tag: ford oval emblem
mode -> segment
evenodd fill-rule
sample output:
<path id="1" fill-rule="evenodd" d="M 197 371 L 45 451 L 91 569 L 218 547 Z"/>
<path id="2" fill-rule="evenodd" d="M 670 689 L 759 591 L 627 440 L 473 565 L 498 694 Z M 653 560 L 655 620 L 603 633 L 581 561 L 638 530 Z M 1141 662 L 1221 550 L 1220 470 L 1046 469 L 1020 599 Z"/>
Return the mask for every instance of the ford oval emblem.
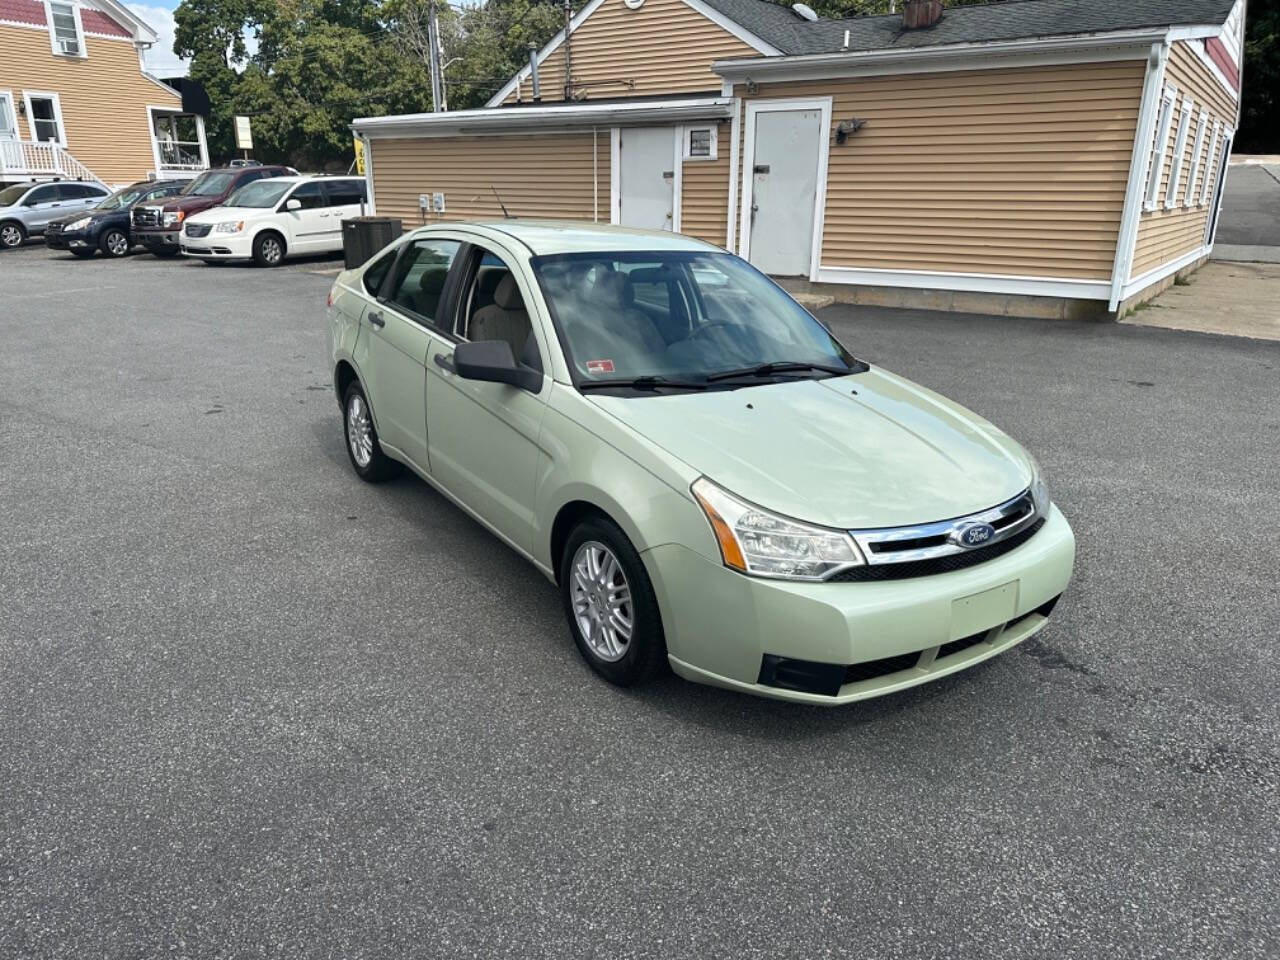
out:
<path id="1" fill-rule="evenodd" d="M 988 544 L 993 538 L 996 531 L 989 523 L 972 523 L 961 528 L 953 533 L 952 539 L 957 545 L 969 549 L 977 548 Z"/>

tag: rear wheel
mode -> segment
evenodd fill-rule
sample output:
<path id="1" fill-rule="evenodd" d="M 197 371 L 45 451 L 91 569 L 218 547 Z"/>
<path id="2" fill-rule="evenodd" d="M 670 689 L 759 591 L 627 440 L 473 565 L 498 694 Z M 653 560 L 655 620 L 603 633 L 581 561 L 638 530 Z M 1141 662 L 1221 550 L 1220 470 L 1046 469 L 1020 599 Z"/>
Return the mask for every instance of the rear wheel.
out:
<path id="1" fill-rule="evenodd" d="M 344 429 L 348 455 L 353 467 L 360 478 L 368 482 L 380 482 L 400 472 L 398 463 L 385 455 L 380 447 L 368 402 L 358 381 L 353 380 L 348 386 L 344 394 Z"/>
<path id="2" fill-rule="evenodd" d="M 15 221 L 6 221 L 0 224 L 0 248 L 15 248 L 21 245 L 26 238 L 26 231 L 23 225 Z"/>
<path id="3" fill-rule="evenodd" d="M 272 231 L 266 231 L 256 238 L 253 245 L 253 259 L 257 265 L 265 267 L 274 267 L 279 265 L 285 257 L 285 247 L 283 239 L 280 235 Z"/>
<path id="4" fill-rule="evenodd" d="M 647 573 L 637 551 L 620 528 L 605 517 L 592 517 L 579 524 L 568 537 L 560 562 L 560 585 L 564 608 L 575 644 L 592 669 L 610 682 L 620 686 L 632 686 L 654 676 L 665 662 L 665 642 L 657 600 Z"/>
<path id="5" fill-rule="evenodd" d="M 104 255 L 114 258 L 122 257 L 129 252 L 130 244 L 128 236 L 122 231 L 118 229 L 108 229 L 100 239 L 99 245 Z"/>

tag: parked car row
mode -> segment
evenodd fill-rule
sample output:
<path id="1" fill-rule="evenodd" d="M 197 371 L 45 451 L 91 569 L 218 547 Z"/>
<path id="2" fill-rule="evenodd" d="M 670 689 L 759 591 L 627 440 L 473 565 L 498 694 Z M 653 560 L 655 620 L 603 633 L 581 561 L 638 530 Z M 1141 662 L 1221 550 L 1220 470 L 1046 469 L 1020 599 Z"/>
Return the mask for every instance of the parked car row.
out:
<path id="1" fill-rule="evenodd" d="M 362 177 L 301 175 L 291 167 L 257 165 L 212 169 L 189 181 L 141 181 L 112 193 L 100 184 L 68 181 L 17 185 L 0 191 L 0 247 L 18 247 L 29 237 L 43 237 L 48 247 L 88 259 L 100 251 L 107 257 L 122 257 L 138 244 L 157 257 L 187 256 L 211 263 L 229 260 L 251 260 L 261 266 L 278 266 L 286 257 L 337 252 L 343 248 L 342 220 L 362 214 L 367 197 L 365 181 Z"/>

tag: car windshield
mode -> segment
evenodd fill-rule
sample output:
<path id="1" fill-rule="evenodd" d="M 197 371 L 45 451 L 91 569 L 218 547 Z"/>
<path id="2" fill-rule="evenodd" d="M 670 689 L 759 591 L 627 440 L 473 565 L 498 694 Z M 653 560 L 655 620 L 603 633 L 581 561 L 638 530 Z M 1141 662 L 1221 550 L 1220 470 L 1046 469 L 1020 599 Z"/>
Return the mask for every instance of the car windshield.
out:
<path id="1" fill-rule="evenodd" d="M 144 185 L 125 188 L 109 196 L 96 206 L 95 210 L 108 211 L 130 206 L 147 192 L 152 189 L 152 185 Z"/>
<path id="2" fill-rule="evenodd" d="M 643 378 L 653 384 L 689 387 L 731 386 L 803 376 L 828 376 L 865 370 L 815 318 L 749 264 L 727 253 L 667 252 L 579 254 L 535 257 L 532 263 L 579 385 L 609 381 L 624 383 Z"/>
<path id="3" fill-rule="evenodd" d="M 193 180 L 180 194 L 184 196 L 217 196 L 223 193 L 232 182 L 236 175 L 228 172 L 208 172 Z"/>
<path id="4" fill-rule="evenodd" d="M 0 190 L 0 206 L 10 206 L 17 202 L 30 188 L 31 184 L 19 184 Z"/>
<path id="5" fill-rule="evenodd" d="M 266 208 L 274 206 L 296 183 L 274 179 L 255 181 L 240 188 L 231 195 L 227 202 L 226 206 Z"/>

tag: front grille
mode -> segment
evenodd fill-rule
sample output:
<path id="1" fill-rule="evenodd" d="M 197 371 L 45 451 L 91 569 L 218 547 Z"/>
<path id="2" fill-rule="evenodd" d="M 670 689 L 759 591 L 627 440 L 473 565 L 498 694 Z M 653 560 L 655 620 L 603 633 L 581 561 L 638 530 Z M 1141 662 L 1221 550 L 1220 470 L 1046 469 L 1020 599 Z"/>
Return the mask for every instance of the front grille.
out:
<path id="1" fill-rule="evenodd" d="M 160 223 L 160 212 L 159 208 L 147 207 L 136 207 L 133 212 L 133 226 L 140 228 L 151 228 L 158 227 Z"/>
<path id="2" fill-rule="evenodd" d="M 202 238 L 206 236 L 211 232 L 212 224 L 206 224 L 188 223 L 185 228 L 186 235 L 193 238 Z"/>
<path id="3" fill-rule="evenodd" d="M 58 223 L 49 223 L 45 229 L 45 234 L 46 238 L 60 234 L 63 229 L 63 225 Z"/>
<path id="4" fill-rule="evenodd" d="M 990 631 L 985 631 L 941 645 L 936 654 L 935 660 L 939 660 L 962 652 L 982 642 Z"/>
<path id="5" fill-rule="evenodd" d="M 1045 522 L 1043 517 L 1024 530 L 996 543 L 970 551 L 910 562 L 869 565 L 850 568 L 835 575 L 827 582 L 857 582 L 907 579 L 961 570 L 987 562 L 1010 552 L 1025 543 L 1041 529 Z"/>
<path id="6" fill-rule="evenodd" d="M 852 664 L 846 668 L 844 682 L 846 684 L 871 680 L 910 669 L 918 663 L 921 653 L 915 652 Z"/>

